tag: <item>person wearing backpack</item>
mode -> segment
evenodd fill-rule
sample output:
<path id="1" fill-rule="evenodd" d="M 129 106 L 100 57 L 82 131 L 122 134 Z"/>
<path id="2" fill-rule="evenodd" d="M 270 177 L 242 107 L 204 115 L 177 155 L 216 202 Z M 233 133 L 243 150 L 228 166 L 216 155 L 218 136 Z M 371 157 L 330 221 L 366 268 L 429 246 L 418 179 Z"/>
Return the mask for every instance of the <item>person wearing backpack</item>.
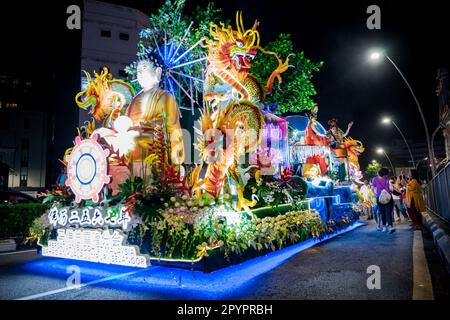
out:
<path id="1" fill-rule="evenodd" d="M 373 178 L 372 184 L 376 192 L 376 196 L 378 208 L 378 213 L 381 218 L 382 223 L 383 227 L 378 226 L 377 230 L 385 232 L 392 233 L 396 231 L 393 227 L 393 205 L 392 188 L 388 178 L 389 170 L 386 168 L 381 168 L 378 173 L 378 176 Z"/>

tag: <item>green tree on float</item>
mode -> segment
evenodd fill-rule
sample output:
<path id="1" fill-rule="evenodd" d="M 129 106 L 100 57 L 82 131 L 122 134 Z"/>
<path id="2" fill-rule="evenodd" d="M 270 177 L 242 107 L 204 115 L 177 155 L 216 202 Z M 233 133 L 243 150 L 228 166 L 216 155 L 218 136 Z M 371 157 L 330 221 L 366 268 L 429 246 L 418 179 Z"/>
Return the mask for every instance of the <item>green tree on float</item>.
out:
<path id="1" fill-rule="evenodd" d="M 314 72 L 318 72 L 322 66 L 323 62 L 316 63 L 305 57 L 304 52 L 295 50 L 291 39 L 291 34 L 281 33 L 277 39 L 262 47 L 268 51 L 276 52 L 282 60 L 289 55 L 289 64 L 293 66 L 281 75 L 283 81 L 279 87 L 276 79 L 273 89 L 272 94 L 266 96 L 266 105 L 274 104 L 278 107 L 273 112 L 280 115 L 287 113 L 297 113 L 305 110 L 309 110 L 314 106 L 314 102 L 312 98 L 317 93 L 311 80 Z M 251 73 L 256 76 L 259 81 L 264 84 L 272 72 L 277 66 L 277 60 L 271 55 L 257 54 L 253 63 Z"/>
<path id="2" fill-rule="evenodd" d="M 366 179 L 370 180 L 374 178 L 374 177 L 378 175 L 378 171 L 382 168 L 382 164 L 378 162 L 373 162 L 375 163 L 371 163 L 366 167 L 365 174 Z"/>

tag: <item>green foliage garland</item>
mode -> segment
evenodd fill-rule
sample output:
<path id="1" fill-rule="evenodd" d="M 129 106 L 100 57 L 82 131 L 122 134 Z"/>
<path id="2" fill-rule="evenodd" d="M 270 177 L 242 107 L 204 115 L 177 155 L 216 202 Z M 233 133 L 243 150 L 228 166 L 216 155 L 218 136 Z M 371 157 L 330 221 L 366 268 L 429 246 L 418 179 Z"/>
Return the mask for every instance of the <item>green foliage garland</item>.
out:
<path id="1" fill-rule="evenodd" d="M 293 45 L 290 34 L 282 33 L 273 41 L 264 46 L 265 50 L 278 53 L 279 58 L 283 60 L 289 56 L 289 65 L 293 66 L 281 75 L 282 81 L 279 87 L 276 79 L 275 81 L 272 93 L 266 97 L 266 105 L 274 104 L 278 107 L 274 111 L 275 114 L 295 113 L 310 109 L 314 106 L 314 102 L 312 98 L 317 93 L 311 80 L 314 72 L 318 72 L 323 65 L 323 62 L 314 62 L 306 57 L 303 51 L 296 51 Z M 265 83 L 273 71 L 277 68 L 278 62 L 272 55 L 258 53 L 255 57 L 251 71 L 261 83 Z"/>

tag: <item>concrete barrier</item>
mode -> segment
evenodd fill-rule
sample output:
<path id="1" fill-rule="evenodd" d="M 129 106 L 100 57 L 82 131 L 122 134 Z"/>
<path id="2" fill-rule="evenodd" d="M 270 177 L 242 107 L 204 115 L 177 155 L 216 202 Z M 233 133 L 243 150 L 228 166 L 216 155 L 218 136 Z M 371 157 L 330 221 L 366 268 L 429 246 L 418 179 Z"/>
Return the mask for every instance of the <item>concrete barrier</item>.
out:
<path id="1" fill-rule="evenodd" d="M 450 237 L 449 232 L 440 227 L 438 223 L 439 218 L 435 217 L 428 213 L 423 213 L 423 221 L 424 225 L 432 234 L 434 243 L 440 255 L 444 261 L 447 270 L 450 274 Z M 440 221 L 442 226 L 444 222 Z"/>
<path id="2" fill-rule="evenodd" d="M 13 251 L 15 251 L 17 247 L 16 242 L 12 239 L 8 239 L 4 240 L 0 240 L 0 252 Z"/>
<path id="3" fill-rule="evenodd" d="M 432 223 L 429 227 L 429 229 L 432 233 L 438 229 L 440 228 L 434 223 Z"/>
<path id="4" fill-rule="evenodd" d="M 447 235 L 443 236 L 437 240 L 437 245 L 439 252 L 441 256 L 444 260 L 446 265 L 447 270 L 450 274 L 450 237 Z"/>

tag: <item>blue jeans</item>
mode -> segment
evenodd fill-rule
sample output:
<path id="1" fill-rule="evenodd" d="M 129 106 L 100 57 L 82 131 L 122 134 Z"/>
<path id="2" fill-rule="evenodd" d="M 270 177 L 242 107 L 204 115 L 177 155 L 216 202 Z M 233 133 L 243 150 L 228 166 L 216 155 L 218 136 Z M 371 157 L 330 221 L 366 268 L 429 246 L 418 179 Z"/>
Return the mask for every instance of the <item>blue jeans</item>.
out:
<path id="1" fill-rule="evenodd" d="M 381 220 L 383 226 L 393 226 L 393 214 L 392 216 L 393 210 L 393 200 L 391 197 L 391 200 L 386 204 L 381 204 L 377 199 L 378 209 L 378 213 Z"/>
<path id="2" fill-rule="evenodd" d="M 375 220 L 378 226 L 381 226 L 381 221 L 378 209 L 378 205 L 376 204 L 372 207 L 372 211 L 374 215 Z"/>
<path id="3" fill-rule="evenodd" d="M 406 211 L 406 207 L 403 204 L 403 203 L 402 199 L 394 199 L 394 207 L 398 218 L 400 219 L 400 213 L 402 214 L 404 218 L 407 218 L 408 216 Z"/>

